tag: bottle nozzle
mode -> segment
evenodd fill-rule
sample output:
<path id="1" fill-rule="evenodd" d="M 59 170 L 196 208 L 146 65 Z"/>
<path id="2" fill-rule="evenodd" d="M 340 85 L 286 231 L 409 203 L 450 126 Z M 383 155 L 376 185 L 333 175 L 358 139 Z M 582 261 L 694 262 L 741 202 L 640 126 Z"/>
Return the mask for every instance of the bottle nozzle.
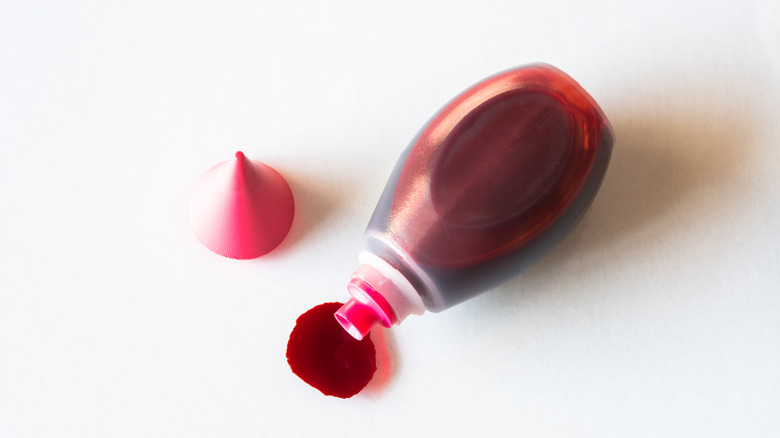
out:
<path id="1" fill-rule="evenodd" d="M 351 297 L 335 314 L 335 318 L 350 335 L 359 340 L 363 339 L 373 326 L 378 324 L 387 327 L 398 324 L 411 314 L 423 314 L 425 308 L 421 298 L 412 285 L 403 275 L 385 261 L 374 254 L 363 252 L 360 256 L 361 264 L 351 277 L 347 287 Z"/>
<path id="2" fill-rule="evenodd" d="M 384 298 L 366 282 L 359 279 L 353 279 L 348 286 L 352 297 L 335 313 L 335 317 L 340 324 L 350 335 L 359 340 L 363 339 L 376 324 L 386 327 L 392 326 L 397 320 L 394 310 Z"/>

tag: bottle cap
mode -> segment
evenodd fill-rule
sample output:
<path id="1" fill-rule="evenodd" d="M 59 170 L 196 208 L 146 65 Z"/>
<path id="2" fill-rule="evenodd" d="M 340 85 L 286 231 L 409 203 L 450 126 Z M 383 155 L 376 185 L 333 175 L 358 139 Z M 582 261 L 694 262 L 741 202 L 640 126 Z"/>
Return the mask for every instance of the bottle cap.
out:
<path id="1" fill-rule="evenodd" d="M 294 202 L 291 189 L 283 177 L 271 167 L 258 161 L 250 160 L 240 151 L 235 153 L 235 158 L 216 165 L 201 176 L 193 188 L 189 206 L 189 217 L 191 226 L 198 239 L 209 249 L 222 256 L 238 259 L 252 259 L 268 253 L 280 244 L 290 229 L 294 215 Z"/>

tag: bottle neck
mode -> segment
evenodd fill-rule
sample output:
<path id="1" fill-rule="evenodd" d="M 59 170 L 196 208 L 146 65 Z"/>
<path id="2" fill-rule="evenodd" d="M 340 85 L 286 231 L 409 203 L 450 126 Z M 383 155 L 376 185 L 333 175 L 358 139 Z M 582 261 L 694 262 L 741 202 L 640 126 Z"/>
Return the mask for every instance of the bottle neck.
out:
<path id="1" fill-rule="evenodd" d="M 347 286 L 351 297 L 334 315 L 345 330 L 358 340 L 362 339 L 374 326 L 379 325 L 386 327 L 398 324 L 411 314 L 422 315 L 425 310 L 422 300 L 416 290 L 405 276 L 378 256 L 364 251 L 359 257 L 361 263 L 357 270 L 353 273 Z"/>

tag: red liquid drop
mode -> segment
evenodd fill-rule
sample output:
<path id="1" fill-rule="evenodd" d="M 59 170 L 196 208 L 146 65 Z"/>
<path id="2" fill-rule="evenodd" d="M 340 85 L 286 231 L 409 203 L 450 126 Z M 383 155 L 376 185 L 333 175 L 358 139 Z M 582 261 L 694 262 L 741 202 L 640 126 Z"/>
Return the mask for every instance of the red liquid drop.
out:
<path id="1" fill-rule="evenodd" d="M 333 302 L 319 305 L 302 314 L 297 320 L 288 342 L 286 356 L 292 371 L 303 380 L 326 395 L 344 398 L 352 397 L 363 389 L 370 381 L 376 369 L 376 350 L 368 334 L 362 341 L 358 341 L 346 332 L 335 319 L 334 314 L 344 303 Z"/>

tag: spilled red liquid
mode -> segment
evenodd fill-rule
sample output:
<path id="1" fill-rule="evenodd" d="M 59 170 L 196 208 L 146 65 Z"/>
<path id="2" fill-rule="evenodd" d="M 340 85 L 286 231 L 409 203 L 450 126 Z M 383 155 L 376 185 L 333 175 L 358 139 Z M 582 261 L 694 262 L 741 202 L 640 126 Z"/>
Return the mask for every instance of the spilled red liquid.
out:
<path id="1" fill-rule="evenodd" d="M 344 398 L 352 397 L 363 389 L 371 380 L 376 370 L 376 351 L 369 334 L 361 341 L 356 340 L 343 329 L 335 319 L 334 314 L 344 303 L 333 302 L 319 305 L 302 314 L 297 320 L 288 342 L 286 356 L 292 371 L 303 380 L 326 395 Z"/>

